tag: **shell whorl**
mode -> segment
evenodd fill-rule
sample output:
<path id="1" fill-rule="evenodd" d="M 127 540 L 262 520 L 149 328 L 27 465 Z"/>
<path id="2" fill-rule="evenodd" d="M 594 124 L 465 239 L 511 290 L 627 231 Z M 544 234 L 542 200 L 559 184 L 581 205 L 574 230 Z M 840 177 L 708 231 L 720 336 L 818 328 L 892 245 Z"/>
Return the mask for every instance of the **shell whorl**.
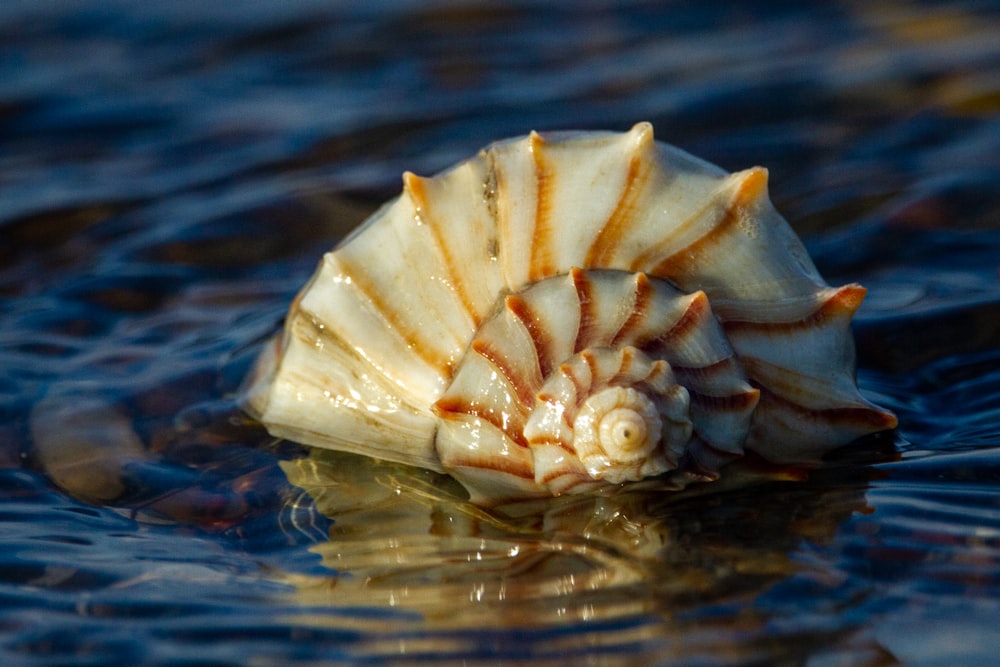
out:
<path id="1" fill-rule="evenodd" d="M 442 420 L 436 434 L 436 449 L 445 467 L 461 475 L 487 455 L 507 462 L 504 473 L 559 492 L 600 479 L 610 482 L 642 479 L 676 468 L 683 453 L 706 462 L 706 468 L 720 456 L 741 454 L 759 392 L 750 386 L 703 292 L 683 294 L 661 279 L 621 271 L 572 269 L 569 274 L 541 280 L 519 293 L 505 297 L 503 307 L 479 328 L 451 383 L 433 408 Z M 636 413 L 658 437 L 641 457 L 614 456 L 602 433 L 615 434 L 614 421 L 601 421 L 614 409 Z"/>
<path id="2" fill-rule="evenodd" d="M 536 134 L 491 145 L 472 158 L 430 179 L 404 173 L 404 191 L 327 255 L 290 310 L 283 336 L 266 349 L 248 383 L 247 408 L 277 436 L 450 472 L 481 497 L 560 493 L 647 477 L 680 467 L 707 478 L 749 448 L 778 463 L 807 462 L 864 434 L 895 427 L 895 417 L 863 400 L 856 387 L 850 321 L 865 292 L 859 285 L 831 288 L 823 281 L 795 235 L 768 200 L 766 171 L 758 167 L 731 175 L 680 150 L 654 141 L 651 127 L 643 122 L 624 134 L 600 132 Z"/>

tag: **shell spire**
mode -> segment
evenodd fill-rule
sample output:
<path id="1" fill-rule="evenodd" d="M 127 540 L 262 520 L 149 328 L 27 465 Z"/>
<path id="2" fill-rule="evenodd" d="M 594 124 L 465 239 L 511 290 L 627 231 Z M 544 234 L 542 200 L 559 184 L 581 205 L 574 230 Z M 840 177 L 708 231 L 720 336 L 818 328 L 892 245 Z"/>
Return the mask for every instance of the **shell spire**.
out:
<path id="1" fill-rule="evenodd" d="M 449 472 L 465 484 L 479 501 L 584 491 L 660 475 L 686 480 L 713 480 L 722 466 L 751 450 L 776 463 L 806 463 L 865 434 L 896 427 L 895 417 L 865 400 L 856 389 L 850 321 L 865 294 L 858 284 L 833 289 L 823 281 L 802 245 L 768 199 L 766 169 L 756 167 L 731 175 L 672 146 L 655 142 L 651 125 L 640 122 L 627 133 L 591 132 L 536 133 L 490 145 L 474 157 L 430 178 L 403 173 L 403 191 L 323 258 L 316 273 L 294 301 L 279 339 L 266 347 L 247 383 L 246 408 L 276 436 Z"/>

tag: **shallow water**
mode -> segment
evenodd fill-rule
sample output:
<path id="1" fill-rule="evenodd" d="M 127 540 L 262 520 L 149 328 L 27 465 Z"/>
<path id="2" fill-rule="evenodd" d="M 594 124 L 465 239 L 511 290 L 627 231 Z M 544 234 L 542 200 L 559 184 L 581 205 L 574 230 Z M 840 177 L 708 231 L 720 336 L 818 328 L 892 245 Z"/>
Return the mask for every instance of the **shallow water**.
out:
<path id="1" fill-rule="evenodd" d="M 1000 71 L 1000 5 L 991 2 L 773 3 L 718 9 L 699 3 L 383 3 L 369 10 L 325 3 L 57 2 L 15 0 L 0 7 L 0 662 L 7 665 L 513 664 L 636 664 L 985 665 L 994 660 L 1000 641 Z M 403 169 L 431 174 L 492 140 L 536 129 L 601 127 L 624 130 L 637 120 L 652 120 L 659 137 L 731 170 L 766 164 L 774 202 L 800 233 L 830 283 L 863 282 L 870 294 L 856 321 L 862 390 L 900 416 L 899 432 L 851 447 L 805 481 L 779 479 L 688 498 L 645 492 L 480 510 L 466 503 L 446 477 L 275 441 L 234 407 L 238 383 L 322 253 L 397 189 Z"/>

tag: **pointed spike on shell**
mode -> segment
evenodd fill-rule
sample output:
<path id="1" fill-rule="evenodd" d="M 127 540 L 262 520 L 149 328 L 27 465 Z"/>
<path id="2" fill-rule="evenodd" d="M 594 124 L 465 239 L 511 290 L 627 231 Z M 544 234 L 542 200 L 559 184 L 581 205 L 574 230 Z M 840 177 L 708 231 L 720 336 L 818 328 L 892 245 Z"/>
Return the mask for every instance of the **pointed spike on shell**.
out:
<path id="1" fill-rule="evenodd" d="M 629 229 L 636 226 L 640 214 L 638 208 L 643 196 L 647 193 L 646 186 L 653 176 L 657 151 L 651 123 L 638 123 L 625 135 L 632 145 L 628 150 L 628 162 L 625 170 L 625 174 L 615 206 L 594 236 L 587 251 L 585 263 L 588 267 L 620 268 L 629 264 L 621 254 Z"/>
<path id="2" fill-rule="evenodd" d="M 865 297 L 866 289 L 852 283 L 841 288 L 824 290 L 819 307 L 803 318 L 788 322 L 735 322 L 726 324 L 727 333 L 743 359 L 750 376 L 762 389 L 762 404 L 756 415 L 749 446 L 769 460 L 780 463 L 798 463 L 814 458 L 823 441 L 837 440 L 845 444 L 868 433 L 896 428 L 897 421 L 894 415 L 875 406 L 861 396 L 855 383 L 853 369 L 854 348 L 849 333 L 850 321 Z"/>
<path id="3" fill-rule="evenodd" d="M 785 464 L 814 464 L 831 449 L 829 442 L 847 444 L 865 435 L 896 428 L 897 420 L 895 416 L 859 398 L 858 404 L 844 404 L 822 409 L 810 409 L 766 391 L 762 395 L 756 418 L 757 423 L 751 430 L 748 446 L 771 462 Z"/>
<path id="4" fill-rule="evenodd" d="M 734 179 L 738 183 L 732 204 L 733 208 L 746 210 L 752 208 L 757 202 L 767 200 L 768 196 L 768 185 L 769 173 L 767 168 L 756 166 L 734 175 Z"/>
<path id="5" fill-rule="evenodd" d="M 813 460 L 860 435 L 897 426 L 895 417 L 862 398 L 854 381 L 854 349 L 849 324 L 865 293 L 858 284 L 832 289 L 822 279 L 797 237 L 768 199 L 768 170 L 758 166 L 732 175 L 675 147 L 656 142 L 649 123 L 637 123 L 627 132 L 539 132 L 489 145 L 472 158 L 429 178 L 404 172 L 401 193 L 331 251 L 291 305 L 282 339 L 266 347 L 245 388 L 247 410 L 277 436 L 451 472 L 479 502 L 583 491 L 665 472 L 664 489 L 716 479 L 720 467 L 748 449 L 777 462 Z M 594 428 L 575 419 L 600 392 L 654 404 L 664 437 L 638 462 L 623 461 L 575 440 L 575 431 Z M 616 413 L 622 406 L 613 401 L 605 436 L 626 446 L 637 430 L 629 426 L 645 409 Z"/>
<path id="6" fill-rule="evenodd" d="M 745 236 L 755 236 L 759 233 L 750 214 L 759 204 L 769 202 L 767 194 L 768 171 L 760 166 L 730 175 L 713 195 L 714 206 L 707 207 L 701 216 L 707 222 L 701 224 L 705 228 L 700 235 L 689 243 L 658 262 L 650 272 L 655 275 L 672 279 L 679 279 L 692 273 L 694 265 L 705 262 L 717 247 L 722 246 L 728 237 L 738 233 Z"/>
<path id="7" fill-rule="evenodd" d="M 422 214 L 427 208 L 427 200 L 426 184 L 431 180 L 417 175 L 410 171 L 404 171 L 402 175 L 403 193 L 412 203 L 414 211 L 414 222 L 420 223 L 423 222 Z"/>
<path id="8" fill-rule="evenodd" d="M 767 170 L 753 168 L 730 176 L 717 186 L 702 209 L 678 227 L 678 232 L 648 251 L 644 260 L 650 265 L 636 267 L 668 280 L 684 291 L 704 290 L 709 297 L 715 313 L 724 321 L 742 312 L 751 312 L 760 304 L 764 309 L 787 303 L 809 307 L 809 296 L 826 287 L 801 243 L 787 224 L 774 209 L 766 195 Z"/>
<path id="9" fill-rule="evenodd" d="M 816 309 L 796 320 L 763 322 L 733 320 L 723 324 L 727 336 L 740 356 L 752 359 L 762 359 L 778 366 L 789 365 L 802 371 L 808 369 L 819 371 L 817 377 L 833 373 L 846 378 L 853 387 L 853 368 L 854 346 L 849 334 L 850 320 L 863 301 L 866 291 L 863 287 L 854 284 L 835 289 L 822 290 Z M 836 361 L 835 370 L 826 370 L 831 359 Z"/>
<path id="10" fill-rule="evenodd" d="M 634 124 L 628 133 L 633 138 L 635 142 L 637 152 L 655 148 L 654 130 L 652 124 L 647 121 L 642 121 Z"/>
<path id="11" fill-rule="evenodd" d="M 413 172 L 405 170 L 402 175 L 403 188 L 405 192 L 419 201 L 424 201 L 423 183 L 425 179 L 417 175 Z"/>
<path id="12" fill-rule="evenodd" d="M 824 305 L 822 310 L 831 316 L 842 316 L 848 319 L 852 318 L 862 303 L 867 294 L 867 289 L 857 284 L 849 284 L 838 289 L 830 296 Z"/>

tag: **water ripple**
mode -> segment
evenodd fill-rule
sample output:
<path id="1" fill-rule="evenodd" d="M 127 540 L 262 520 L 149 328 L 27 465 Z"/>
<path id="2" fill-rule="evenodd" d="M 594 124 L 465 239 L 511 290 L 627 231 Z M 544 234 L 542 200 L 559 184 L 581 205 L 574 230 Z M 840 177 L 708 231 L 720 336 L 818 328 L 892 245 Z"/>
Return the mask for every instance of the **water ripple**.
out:
<path id="1" fill-rule="evenodd" d="M 1000 327 L 1000 176 L 995 165 L 1000 141 L 1000 12 L 995 2 L 765 3 L 726 7 L 694 2 L 520 2 L 508 5 L 400 1 L 352 6 L 311 0 L 251 3 L 13 0 L 0 4 L 0 521 L 0 660 L 5 664 L 267 665 L 394 664 L 986 664 L 995 657 L 1000 543 Z M 842 451 L 806 481 L 733 470 L 742 485 L 668 499 L 648 491 L 483 510 L 470 506 L 446 477 L 276 442 L 239 412 L 234 399 L 250 363 L 321 255 L 398 188 L 400 171 L 431 174 L 492 140 L 537 129 L 628 126 L 651 119 L 662 138 L 733 170 L 761 163 L 770 169 L 771 197 L 799 231 L 829 282 L 863 282 L 870 293 L 856 320 L 861 390 L 900 415 L 900 431 Z"/>

